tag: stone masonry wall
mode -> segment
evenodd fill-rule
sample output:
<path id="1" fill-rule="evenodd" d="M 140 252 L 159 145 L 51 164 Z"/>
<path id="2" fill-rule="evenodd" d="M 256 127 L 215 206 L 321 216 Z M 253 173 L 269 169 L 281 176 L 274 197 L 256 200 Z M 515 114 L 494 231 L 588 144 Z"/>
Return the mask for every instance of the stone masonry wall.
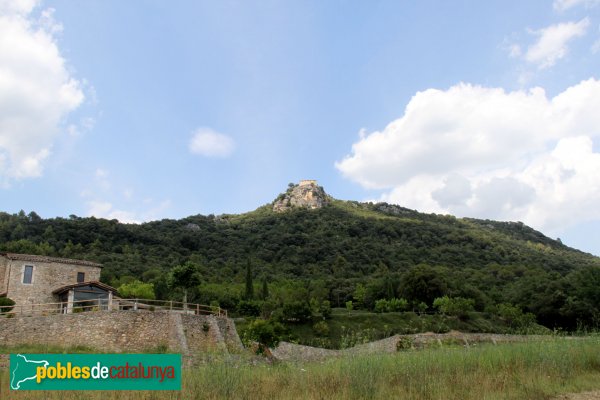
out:
<path id="1" fill-rule="evenodd" d="M 190 354 L 214 350 L 233 350 L 224 339 L 224 334 L 220 331 L 219 322 L 227 319 L 223 317 L 196 315 L 185 315 L 167 312 L 131 311 L 98 311 L 73 314 L 58 314 L 47 316 L 0 318 L 0 343 L 10 346 L 29 344 L 52 345 L 64 347 L 83 346 L 103 352 L 151 352 L 165 349 L 169 351 Z M 235 339 L 230 342 L 235 346 Z"/>
<path id="2" fill-rule="evenodd" d="M 6 269 L 10 271 L 8 279 L 8 292 L 7 296 L 15 301 L 17 305 L 22 305 L 58 302 L 58 300 L 52 293 L 52 291 L 66 285 L 77 283 L 77 272 L 85 272 L 85 281 L 99 281 L 100 277 L 101 268 L 92 266 L 58 263 L 60 262 L 49 262 L 14 260 L 8 260 Z M 33 265 L 32 284 L 24 284 L 23 279 L 24 269 L 26 265 Z"/>
<path id="3" fill-rule="evenodd" d="M 7 263 L 7 259 L 3 257 L 0 256 L 0 293 L 4 293 L 6 291 L 5 280 L 6 269 Z"/>

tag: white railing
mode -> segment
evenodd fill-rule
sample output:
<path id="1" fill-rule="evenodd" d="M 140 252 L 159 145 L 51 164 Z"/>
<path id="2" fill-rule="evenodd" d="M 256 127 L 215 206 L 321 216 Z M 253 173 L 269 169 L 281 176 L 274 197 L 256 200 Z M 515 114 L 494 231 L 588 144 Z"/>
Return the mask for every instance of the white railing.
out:
<path id="1" fill-rule="evenodd" d="M 92 300 L 83 300 L 73 301 L 71 305 L 67 302 L 28 304 L 15 304 L 9 312 L 0 312 L 0 318 L 6 318 L 60 314 L 100 311 L 124 311 L 129 310 L 154 312 L 152 311 L 167 312 L 171 312 L 195 315 L 210 315 L 223 316 L 227 317 L 227 311 L 217 306 L 212 306 L 172 301 L 140 299 L 110 299 L 96 299 Z"/>

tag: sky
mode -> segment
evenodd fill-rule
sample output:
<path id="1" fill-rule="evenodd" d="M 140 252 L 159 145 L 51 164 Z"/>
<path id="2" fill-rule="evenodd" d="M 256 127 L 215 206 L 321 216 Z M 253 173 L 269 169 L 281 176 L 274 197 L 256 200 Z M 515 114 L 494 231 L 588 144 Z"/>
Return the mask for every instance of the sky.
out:
<path id="1" fill-rule="evenodd" d="M 600 0 L 496 1 L 252 1 L 0 0 L 0 210 L 11 213 L 34 211 L 43 217 L 93 216 L 133 223 L 192 215 L 248 212 L 273 200 L 291 182 L 315 178 L 333 198 L 387 202 L 429 213 L 523 222 L 578 249 L 600 256 Z"/>

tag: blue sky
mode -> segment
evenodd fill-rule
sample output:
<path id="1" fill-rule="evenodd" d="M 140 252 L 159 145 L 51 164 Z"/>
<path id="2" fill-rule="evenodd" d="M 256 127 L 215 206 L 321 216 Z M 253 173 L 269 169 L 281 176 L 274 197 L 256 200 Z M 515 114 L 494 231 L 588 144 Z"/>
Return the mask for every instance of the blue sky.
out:
<path id="1" fill-rule="evenodd" d="M 422 211 L 504 220 L 520 220 L 573 246 L 600 256 L 600 113 L 600 0 L 448 2 L 436 1 L 189 1 L 165 2 L 0 0 L 0 209 L 7 212 L 34 211 L 44 217 L 76 215 L 104 217 L 136 222 L 193 215 L 247 212 L 273 200 L 290 182 L 315 178 L 335 198 L 392 202 Z"/>

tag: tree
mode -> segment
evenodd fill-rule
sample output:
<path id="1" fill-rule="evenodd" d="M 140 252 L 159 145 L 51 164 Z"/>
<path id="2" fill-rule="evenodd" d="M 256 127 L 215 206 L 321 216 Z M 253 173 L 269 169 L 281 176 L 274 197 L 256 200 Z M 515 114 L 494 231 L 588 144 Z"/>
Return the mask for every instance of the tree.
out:
<path id="1" fill-rule="evenodd" d="M 435 298 L 444 296 L 448 290 L 445 276 L 438 270 L 424 264 L 421 264 L 414 267 L 404 276 L 402 281 L 401 290 L 403 297 L 415 303 L 424 302 L 428 305 L 432 304 Z"/>
<path id="2" fill-rule="evenodd" d="M 169 287 L 173 289 L 176 288 L 182 288 L 184 293 L 183 298 L 183 302 L 187 304 L 188 290 L 199 285 L 200 284 L 199 267 L 197 264 L 188 261 L 185 264 L 176 266 L 171 270 L 169 278 Z"/>
<path id="3" fill-rule="evenodd" d="M 365 286 L 359 283 L 356 287 L 353 293 L 353 297 L 356 302 L 359 306 L 363 307 L 364 305 L 367 293 Z"/>
<path id="4" fill-rule="evenodd" d="M 469 312 L 474 311 L 474 305 L 475 303 L 473 299 L 466 299 L 461 297 L 457 297 L 451 298 L 447 296 L 443 296 L 434 300 L 433 305 L 435 307 L 443 314 L 447 315 L 456 316 L 460 318 L 466 318 Z"/>
<path id="5" fill-rule="evenodd" d="M 246 267 L 245 286 L 245 294 L 244 298 L 247 300 L 252 300 L 254 297 L 254 290 L 252 272 L 250 260 L 248 258 Z"/>
<path id="6" fill-rule="evenodd" d="M 273 321 L 269 321 L 262 319 L 256 319 L 250 323 L 246 329 L 242 333 L 242 339 L 246 344 L 250 344 L 250 342 L 255 341 L 259 343 L 258 353 L 262 353 L 267 347 L 275 347 L 280 341 L 285 332 L 284 326 L 280 323 Z"/>
<path id="7" fill-rule="evenodd" d="M 150 299 L 155 299 L 154 286 L 152 283 L 144 283 L 138 280 L 128 283 L 122 284 L 118 289 L 119 294 L 125 298 Z"/>
<path id="8" fill-rule="evenodd" d="M 262 282 L 261 298 L 262 300 L 266 300 L 269 296 L 268 282 L 267 281 L 266 277 L 263 277 Z"/>

